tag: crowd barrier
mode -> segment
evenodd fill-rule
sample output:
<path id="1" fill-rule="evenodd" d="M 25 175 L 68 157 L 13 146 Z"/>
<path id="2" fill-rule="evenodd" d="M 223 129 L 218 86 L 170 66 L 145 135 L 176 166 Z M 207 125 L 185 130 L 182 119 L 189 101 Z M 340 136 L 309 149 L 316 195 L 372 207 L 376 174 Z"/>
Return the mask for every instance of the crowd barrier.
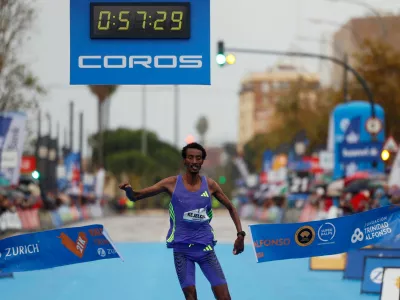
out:
<path id="1" fill-rule="evenodd" d="M 73 206 L 62 206 L 57 209 L 52 211 L 35 209 L 27 209 L 25 210 L 19 209 L 15 212 L 11 212 L 7 211 L 0 215 L 0 234 L 6 232 L 43 230 L 55 228 L 58 228 L 64 225 L 75 222 L 85 220 L 99 218 L 103 216 L 103 210 L 101 206 L 96 204 L 79 207 Z"/>

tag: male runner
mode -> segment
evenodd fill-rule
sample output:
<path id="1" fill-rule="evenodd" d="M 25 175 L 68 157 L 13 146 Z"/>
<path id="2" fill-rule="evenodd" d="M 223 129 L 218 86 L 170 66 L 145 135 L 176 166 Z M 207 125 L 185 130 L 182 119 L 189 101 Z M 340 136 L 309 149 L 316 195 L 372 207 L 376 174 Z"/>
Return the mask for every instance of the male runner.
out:
<path id="1" fill-rule="evenodd" d="M 212 195 L 228 209 L 237 231 L 237 238 L 234 244 L 233 254 L 237 255 L 244 251 L 244 238 L 246 234 L 242 229 L 239 217 L 235 208 L 217 183 L 213 180 L 204 176 L 200 176 L 199 172 L 206 157 L 206 150 L 199 143 L 192 143 L 185 146 L 182 150 L 183 162 L 186 168 L 185 175 L 172 176 L 164 179 L 152 186 L 139 191 L 133 191 L 129 183 L 119 184 L 120 189 L 125 190 L 127 197 L 133 202 L 165 192 L 171 195 L 171 201 L 169 206 L 170 220 L 170 228 L 167 235 L 167 248 L 173 248 L 175 266 L 180 285 L 187 300 L 197 300 L 197 294 L 195 286 L 195 263 L 197 263 L 210 283 L 216 299 L 221 300 L 231 300 L 225 277 L 213 248 L 216 243 L 210 222 L 212 218 Z"/>

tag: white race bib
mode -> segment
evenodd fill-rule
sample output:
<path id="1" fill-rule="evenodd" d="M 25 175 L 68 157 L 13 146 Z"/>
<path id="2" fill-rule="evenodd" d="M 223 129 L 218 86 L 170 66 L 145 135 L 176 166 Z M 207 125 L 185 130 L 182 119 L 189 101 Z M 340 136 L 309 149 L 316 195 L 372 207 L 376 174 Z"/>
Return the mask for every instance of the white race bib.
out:
<path id="1" fill-rule="evenodd" d="M 200 209 L 192 210 L 184 213 L 183 218 L 185 221 L 192 222 L 204 222 L 209 220 L 209 218 L 207 214 L 206 208 L 202 208 Z"/>

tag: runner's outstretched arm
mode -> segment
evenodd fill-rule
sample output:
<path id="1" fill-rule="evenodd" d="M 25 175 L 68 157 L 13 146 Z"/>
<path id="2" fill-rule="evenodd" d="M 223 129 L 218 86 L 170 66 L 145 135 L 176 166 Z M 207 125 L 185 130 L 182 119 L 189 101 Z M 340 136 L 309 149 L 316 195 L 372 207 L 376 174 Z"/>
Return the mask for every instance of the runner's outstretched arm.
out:
<path id="1" fill-rule="evenodd" d="M 151 197 L 159 194 L 164 192 L 168 192 L 168 186 L 176 179 L 173 177 L 169 177 L 162 180 L 151 186 L 138 191 L 134 191 L 129 183 L 123 183 L 119 185 L 119 188 L 125 191 L 126 195 L 129 200 L 134 202 L 143 199 Z"/>
<path id="2" fill-rule="evenodd" d="M 244 251 L 244 237 L 243 233 L 240 219 L 236 209 L 232 203 L 229 199 L 225 194 L 220 186 L 213 180 L 209 178 L 209 183 L 210 191 L 215 198 L 222 204 L 227 208 L 234 223 L 238 234 L 234 246 L 233 252 L 235 255 L 239 254 Z"/>

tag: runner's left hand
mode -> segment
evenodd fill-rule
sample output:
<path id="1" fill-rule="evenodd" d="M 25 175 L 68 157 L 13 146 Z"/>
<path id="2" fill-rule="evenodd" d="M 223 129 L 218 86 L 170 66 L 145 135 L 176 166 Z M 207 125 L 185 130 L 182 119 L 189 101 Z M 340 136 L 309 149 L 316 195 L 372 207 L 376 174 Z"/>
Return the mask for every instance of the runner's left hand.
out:
<path id="1" fill-rule="evenodd" d="M 236 255 L 237 255 L 243 252 L 244 250 L 244 237 L 239 235 L 236 240 L 234 244 L 233 254 Z"/>

